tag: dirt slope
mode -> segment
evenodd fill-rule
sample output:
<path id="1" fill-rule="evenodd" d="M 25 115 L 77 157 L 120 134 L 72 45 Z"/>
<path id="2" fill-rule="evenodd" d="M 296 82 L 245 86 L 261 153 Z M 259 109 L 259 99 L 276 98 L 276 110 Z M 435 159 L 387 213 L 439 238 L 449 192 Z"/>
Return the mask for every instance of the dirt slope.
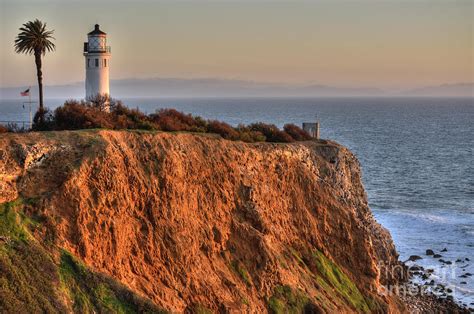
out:
<path id="1" fill-rule="evenodd" d="M 403 307 L 397 299 L 380 296 L 377 291 L 383 283 L 394 281 L 378 268 L 379 263 L 397 265 L 397 255 L 389 234 L 372 217 L 361 181 L 358 161 L 347 149 L 332 142 L 313 142 L 293 144 L 246 144 L 203 135 L 106 131 L 80 131 L 0 135 L 0 204 L 20 199 L 35 201 L 24 210 L 27 217 L 35 217 L 40 221 L 31 232 L 36 241 L 47 244 L 45 249 L 58 248 L 75 256 L 91 269 L 112 277 L 136 293 L 153 301 L 156 305 L 172 312 L 199 311 L 262 312 L 266 311 L 361 312 L 403 311 Z"/>

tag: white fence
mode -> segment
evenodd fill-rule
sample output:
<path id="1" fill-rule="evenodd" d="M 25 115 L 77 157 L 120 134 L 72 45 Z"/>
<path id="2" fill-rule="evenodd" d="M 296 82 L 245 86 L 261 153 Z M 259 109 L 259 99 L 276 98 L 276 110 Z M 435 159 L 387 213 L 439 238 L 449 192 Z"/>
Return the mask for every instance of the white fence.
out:
<path id="1" fill-rule="evenodd" d="M 25 132 L 30 130 L 31 129 L 31 125 L 30 121 L 16 120 L 18 121 L 10 120 L 0 120 L 0 125 L 1 125 L 13 131 L 18 132 Z"/>

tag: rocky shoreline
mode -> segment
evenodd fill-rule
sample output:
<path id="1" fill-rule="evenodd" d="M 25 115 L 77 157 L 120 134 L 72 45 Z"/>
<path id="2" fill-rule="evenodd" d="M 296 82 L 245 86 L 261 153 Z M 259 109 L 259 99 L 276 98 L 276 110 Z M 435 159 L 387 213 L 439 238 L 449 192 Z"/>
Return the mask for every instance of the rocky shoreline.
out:
<path id="1" fill-rule="evenodd" d="M 432 278 L 435 272 L 434 267 L 426 268 L 416 263 L 417 261 L 430 258 L 435 262 L 440 264 L 439 269 L 446 269 L 446 267 L 459 267 L 463 273 L 458 277 L 467 280 L 473 275 L 464 269 L 469 265 L 470 259 L 466 257 L 457 259 L 452 261 L 442 257 L 449 250 L 445 248 L 437 252 L 431 249 L 427 249 L 423 257 L 416 255 L 411 255 L 405 263 L 407 270 L 407 277 L 410 278 L 406 288 L 411 291 L 417 291 L 416 295 L 409 293 L 399 296 L 406 304 L 410 313 L 431 313 L 435 312 L 450 313 L 474 313 L 474 302 L 469 304 L 457 302 L 454 297 L 455 289 L 438 282 Z M 461 281 L 461 284 L 467 284 L 467 281 Z"/>
<path id="2" fill-rule="evenodd" d="M 465 314 L 473 313 L 474 309 L 465 308 L 457 304 L 452 300 L 448 299 L 442 299 L 433 295 L 405 295 L 400 297 L 405 304 L 409 313 L 415 313 L 413 314 L 424 313 L 454 313 Z"/>

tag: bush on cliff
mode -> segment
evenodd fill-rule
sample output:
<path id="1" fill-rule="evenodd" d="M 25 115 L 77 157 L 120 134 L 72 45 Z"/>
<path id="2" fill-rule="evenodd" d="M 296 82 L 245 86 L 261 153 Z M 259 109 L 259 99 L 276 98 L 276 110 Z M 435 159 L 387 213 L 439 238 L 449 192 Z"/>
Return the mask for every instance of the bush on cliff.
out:
<path id="1" fill-rule="evenodd" d="M 150 117 L 151 121 L 161 130 L 166 131 L 181 131 L 202 132 L 206 132 L 207 124 L 204 120 L 199 117 L 194 117 L 190 114 L 185 114 L 174 109 L 161 109 L 155 114 L 151 114 Z"/>
<path id="2" fill-rule="evenodd" d="M 264 142 L 266 141 L 266 137 L 260 132 L 251 130 L 249 127 L 242 124 L 239 124 L 237 128 L 240 134 L 240 139 L 245 142 L 251 142 L 249 143 L 258 142 Z"/>
<path id="3" fill-rule="evenodd" d="M 310 134 L 304 130 L 297 126 L 293 124 L 285 124 L 284 127 L 284 131 L 291 136 L 294 140 L 299 141 L 303 141 L 310 140 L 311 138 Z"/>
<path id="4" fill-rule="evenodd" d="M 278 127 L 273 124 L 267 124 L 260 122 L 258 123 L 254 123 L 249 126 L 250 130 L 262 133 L 266 138 L 266 141 L 271 142 L 292 142 L 296 140 L 289 134 L 284 131 L 280 130 Z"/>
<path id="5" fill-rule="evenodd" d="M 41 108 L 34 114 L 32 129 L 38 131 L 43 131 L 50 130 L 55 127 L 54 126 L 54 118 L 51 111 L 47 108 Z"/>
<path id="6" fill-rule="evenodd" d="M 222 137 L 229 140 L 240 140 L 246 142 L 291 142 L 311 139 L 309 134 L 294 124 L 287 124 L 283 130 L 272 124 L 258 123 L 233 127 L 227 123 L 215 120 L 206 120 L 198 116 L 183 113 L 173 109 L 162 109 L 155 113 L 148 115 L 137 109 L 131 109 L 119 102 L 110 98 L 105 106 L 102 99 L 83 101 L 69 100 L 52 112 L 46 110 L 36 115 L 34 121 L 33 130 L 37 131 L 56 130 L 69 130 L 99 128 L 114 129 L 137 129 L 169 131 L 173 132 L 180 131 L 218 134 Z"/>
<path id="7" fill-rule="evenodd" d="M 220 134 L 223 138 L 231 140 L 240 140 L 240 133 L 228 124 L 224 122 L 222 122 L 215 120 L 211 120 L 213 121 L 209 121 L 208 130 L 208 132 L 213 133 Z"/>
<path id="8" fill-rule="evenodd" d="M 137 109 L 130 109 L 119 101 L 114 103 L 111 107 L 111 114 L 108 116 L 111 117 L 114 129 L 141 129 L 152 130 L 156 128 L 155 126 L 146 115 Z"/>
<path id="9" fill-rule="evenodd" d="M 89 129 L 92 128 L 114 128 L 114 124 L 112 123 L 110 115 L 106 111 L 97 110 L 94 106 L 84 102 L 80 102 L 69 100 L 62 106 L 57 108 L 54 113 L 54 129 L 59 130 Z"/>

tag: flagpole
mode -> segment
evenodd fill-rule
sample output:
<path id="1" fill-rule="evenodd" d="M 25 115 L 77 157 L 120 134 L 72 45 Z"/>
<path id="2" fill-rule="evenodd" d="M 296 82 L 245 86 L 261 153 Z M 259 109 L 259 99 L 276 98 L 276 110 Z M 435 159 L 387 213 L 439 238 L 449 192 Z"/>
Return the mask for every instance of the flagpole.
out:
<path id="1" fill-rule="evenodd" d="M 29 88 L 29 117 L 30 127 L 30 131 L 32 128 L 32 112 L 31 95 L 31 85 Z"/>

